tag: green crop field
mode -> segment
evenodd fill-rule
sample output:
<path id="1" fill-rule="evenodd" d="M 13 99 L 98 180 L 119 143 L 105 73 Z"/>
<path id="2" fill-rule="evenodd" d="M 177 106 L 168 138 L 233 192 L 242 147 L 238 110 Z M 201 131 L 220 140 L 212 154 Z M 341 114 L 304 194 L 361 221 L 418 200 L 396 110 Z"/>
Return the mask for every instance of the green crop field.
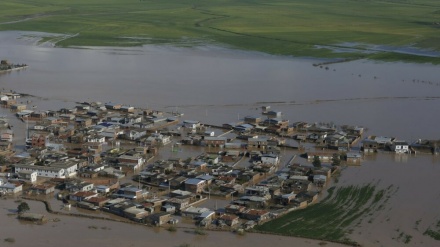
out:
<path id="1" fill-rule="evenodd" d="M 357 245 L 348 237 L 356 225 L 368 220 L 369 223 L 374 223 L 374 216 L 373 212 L 384 210 L 384 206 L 393 193 L 398 189 L 391 186 L 385 189 L 377 190 L 374 185 L 370 185 L 362 186 L 353 186 L 343 187 L 336 189 L 334 187 L 329 189 L 329 195 L 321 202 L 303 209 L 291 212 L 283 216 L 256 227 L 257 231 L 262 231 L 268 233 L 274 233 L 284 235 L 318 239 L 343 243 L 353 245 Z"/>
<path id="2" fill-rule="evenodd" d="M 429 55 L 416 53 L 408 54 L 390 51 L 377 51 L 377 45 L 397 47 L 411 46 L 422 49 L 440 50 L 440 1 L 434 0 L 276 0 L 269 1 L 253 0 L 71 0 L 1 0 L 0 4 L 0 30 L 13 30 L 36 31 L 65 34 L 70 38 L 60 40 L 56 45 L 61 46 L 133 46 L 154 43 L 163 43 L 187 46 L 205 44 L 213 44 L 242 49 L 259 51 L 273 54 L 328 58 L 368 58 L 384 60 L 401 60 L 440 63 L 439 53 Z"/>

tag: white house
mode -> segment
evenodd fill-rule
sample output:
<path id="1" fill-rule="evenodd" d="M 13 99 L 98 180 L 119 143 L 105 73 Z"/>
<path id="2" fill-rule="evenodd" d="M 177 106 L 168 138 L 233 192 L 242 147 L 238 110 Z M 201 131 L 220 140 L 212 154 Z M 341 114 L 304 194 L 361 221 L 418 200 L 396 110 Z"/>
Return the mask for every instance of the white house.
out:
<path id="1" fill-rule="evenodd" d="M 394 141 L 391 147 L 391 150 L 397 153 L 409 153 L 409 144 L 405 141 Z"/>
<path id="2" fill-rule="evenodd" d="M 185 128 L 194 129 L 200 126 L 200 122 L 199 121 L 189 120 L 184 120 L 183 123 L 183 125 Z"/>
<path id="3" fill-rule="evenodd" d="M 37 177 L 61 178 L 66 178 L 71 177 L 76 175 L 78 168 L 78 162 L 70 161 L 64 161 L 60 162 L 56 162 L 51 164 L 47 166 L 35 166 L 33 163 L 29 164 L 15 164 L 15 173 L 26 172 L 37 172 Z"/>
<path id="4" fill-rule="evenodd" d="M 100 143 L 105 143 L 105 137 L 103 136 L 95 135 L 91 135 L 87 137 L 87 142 Z"/>
<path id="5" fill-rule="evenodd" d="M 8 182 L 3 184 L 3 182 L 0 182 L 0 193 L 13 194 L 17 193 L 22 191 L 22 186 L 21 184 L 9 183 Z"/>
<path id="6" fill-rule="evenodd" d="M 268 164 L 275 165 L 279 163 L 279 157 L 277 155 L 269 154 L 265 154 L 267 155 L 262 155 L 261 158 L 261 162 L 264 164 Z"/>
<path id="7" fill-rule="evenodd" d="M 33 183 L 37 181 L 37 172 L 35 171 L 22 171 L 18 173 L 20 179 L 22 179 L 30 182 Z"/>

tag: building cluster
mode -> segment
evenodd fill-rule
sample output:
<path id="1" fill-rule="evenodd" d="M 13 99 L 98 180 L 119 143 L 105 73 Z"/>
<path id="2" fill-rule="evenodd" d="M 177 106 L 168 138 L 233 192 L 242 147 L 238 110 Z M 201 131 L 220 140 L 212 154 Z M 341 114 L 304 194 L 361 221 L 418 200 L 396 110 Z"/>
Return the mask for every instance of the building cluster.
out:
<path id="1" fill-rule="evenodd" d="M 25 64 L 15 64 L 11 63 L 7 60 L 1 60 L 0 63 L 0 72 L 5 72 L 15 70 L 26 68 L 28 66 Z"/>
<path id="2" fill-rule="evenodd" d="M 71 108 L 65 108 L 55 111 L 42 111 L 26 110 L 26 106 L 8 103 L 11 98 L 2 98 L 2 104 L 7 105 L 26 126 L 26 152 L 17 154 L 12 146 L 13 133 L 6 118 L 0 119 L 1 141 L 9 143 L 9 148 L 3 150 L 0 171 L 8 177 L 0 180 L 0 192 L 13 194 L 21 192 L 30 195 L 48 195 L 54 193 L 67 204 L 91 210 L 100 210 L 146 224 L 157 225 L 178 223 L 178 217 L 192 218 L 198 225 L 208 227 L 234 227 L 249 228 L 297 208 L 303 208 L 317 200 L 318 194 L 327 183 L 336 167 L 334 159 L 344 153 L 344 161 L 358 163 L 362 157 L 359 152 L 349 152 L 363 136 L 364 128 L 347 126 L 337 127 L 330 124 L 310 124 L 303 122 L 290 123 L 282 118 L 281 112 L 271 111 L 269 107 L 264 107 L 261 116 L 246 116 L 243 121 L 216 126 L 206 125 L 194 120 L 179 120 L 180 114 L 161 112 L 114 103 L 82 102 Z M 397 152 L 406 153 L 409 148 L 403 141 L 382 137 L 369 137 L 362 142 L 362 151 L 367 152 L 388 148 Z M 300 149 L 311 144 L 320 151 L 306 153 L 307 163 L 300 165 L 294 162 L 295 156 L 283 165 L 281 159 L 283 150 Z M 202 207 L 205 203 L 214 199 L 230 202 L 226 207 Z M 174 154 L 188 148 L 192 150 L 196 149 L 198 154 L 188 152 L 185 160 Z M 419 150 L 437 142 L 418 141 Z M 162 161 L 156 158 L 160 151 Z"/>

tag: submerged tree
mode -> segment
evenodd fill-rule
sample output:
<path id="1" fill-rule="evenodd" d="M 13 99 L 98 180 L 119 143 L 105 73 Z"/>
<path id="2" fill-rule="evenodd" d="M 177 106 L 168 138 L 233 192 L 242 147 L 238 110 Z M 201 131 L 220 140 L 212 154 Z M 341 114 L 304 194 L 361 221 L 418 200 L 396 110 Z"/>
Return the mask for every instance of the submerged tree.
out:
<path id="1" fill-rule="evenodd" d="M 316 154 L 313 158 L 313 159 L 312 163 L 314 167 L 321 167 L 321 162 L 319 156 L 316 156 Z"/>
<path id="2" fill-rule="evenodd" d="M 25 202 L 21 202 L 18 206 L 17 209 L 19 214 L 23 213 L 30 210 L 30 209 L 29 205 Z"/>
<path id="3" fill-rule="evenodd" d="M 340 155 L 338 153 L 334 153 L 332 157 L 332 166 L 339 166 L 341 162 Z"/>

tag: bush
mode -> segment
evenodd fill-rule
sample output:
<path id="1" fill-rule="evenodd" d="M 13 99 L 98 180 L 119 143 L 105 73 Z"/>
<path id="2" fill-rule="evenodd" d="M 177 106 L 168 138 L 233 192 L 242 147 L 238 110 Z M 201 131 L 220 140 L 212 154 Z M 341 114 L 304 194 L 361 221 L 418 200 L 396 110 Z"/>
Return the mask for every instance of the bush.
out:
<path id="1" fill-rule="evenodd" d="M 194 231 L 195 234 L 198 235 L 207 235 L 207 234 L 204 230 L 200 228 L 196 228 Z"/>
<path id="2" fill-rule="evenodd" d="M 5 238 L 4 241 L 10 243 L 14 243 L 15 241 L 15 239 L 13 238 L 8 237 L 10 238 Z"/>
<path id="3" fill-rule="evenodd" d="M 171 226 L 166 229 L 170 232 L 176 232 L 177 230 L 177 228 L 175 226 Z"/>

